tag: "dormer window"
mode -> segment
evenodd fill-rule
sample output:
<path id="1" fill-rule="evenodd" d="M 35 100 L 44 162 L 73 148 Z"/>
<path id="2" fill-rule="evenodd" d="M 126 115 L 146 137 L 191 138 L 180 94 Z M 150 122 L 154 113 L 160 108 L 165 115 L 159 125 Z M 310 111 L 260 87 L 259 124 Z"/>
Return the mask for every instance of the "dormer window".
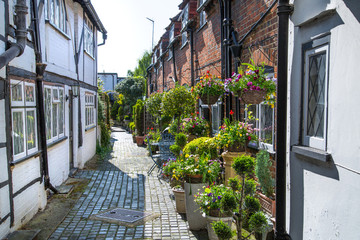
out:
<path id="1" fill-rule="evenodd" d="M 182 14 L 182 31 L 184 31 L 184 28 L 187 26 L 189 18 L 189 5 L 187 4 L 184 8 Z"/>

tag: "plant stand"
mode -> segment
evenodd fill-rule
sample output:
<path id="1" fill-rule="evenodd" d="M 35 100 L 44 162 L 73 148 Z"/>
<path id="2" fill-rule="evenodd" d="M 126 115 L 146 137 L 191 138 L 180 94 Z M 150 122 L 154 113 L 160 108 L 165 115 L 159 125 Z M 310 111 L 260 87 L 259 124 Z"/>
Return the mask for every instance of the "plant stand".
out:
<path id="1" fill-rule="evenodd" d="M 230 227 L 232 226 L 232 222 L 233 218 L 232 216 L 230 217 L 214 217 L 206 215 L 207 228 L 209 240 L 217 240 L 219 239 L 216 234 L 211 225 L 213 222 L 222 221 Z"/>
<path id="2" fill-rule="evenodd" d="M 206 227 L 206 218 L 202 216 L 202 214 L 199 208 L 199 205 L 193 200 L 195 199 L 194 195 L 199 192 L 203 192 L 203 187 L 207 185 L 204 183 L 197 183 L 195 184 L 185 183 L 185 201 L 187 218 L 190 230 L 196 230 L 205 229 Z"/>
<path id="3" fill-rule="evenodd" d="M 225 184 L 228 185 L 228 182 L 230 178 L 232 178 L 236 177 L 240 178 L 240 176 L 236 174 L 235 170 L 231 167 L 234 158 L 238 157 L 244 154 L 246 154 L 246 152 L 229 152 L 227 151 L 222 153 L 222 156 L 224 160 L 225 172 Z"/>
<path id="4" fill-rule="evenodd" d="M 175 197 L 176 205 L 176 211 L 179 213 L 186 213 L 185 200 L 185 191 L 183 190 L 172 188 Z"/>

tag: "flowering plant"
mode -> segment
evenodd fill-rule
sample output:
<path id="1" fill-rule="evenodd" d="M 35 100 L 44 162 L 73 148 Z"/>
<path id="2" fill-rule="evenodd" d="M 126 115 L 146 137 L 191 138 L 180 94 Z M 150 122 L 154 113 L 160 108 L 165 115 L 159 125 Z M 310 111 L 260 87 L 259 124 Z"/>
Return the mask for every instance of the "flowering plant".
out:
<path id="1" fill-rule="evenodd" d="M 227 187 L 221 184 L 222 185 L 215 185 L 204 187 L 204 192 L 198 192 L 195 196 L 195 201 L 200 207 L 201 211 L 207 215 L 211 216 L 218 215 L 232 215 L 232 211 L 237 208 L 237 202 L 234 196 L 231 202 L 227 201 L 226 207 L 223 200 L 228 200 L 228 193 L 234 194 L 229 186 Z"/>
<path id="2" fill-rule="evenodd" d="M 241 68 L 238 74 L 234 73 L 231 78 L 225 79 L 225 83 L 224 83 L 226 91 L 236 93 L 234 94 L 240 95 L 244 92 L 251 91 L 265 91 L 268 98 L 272 95 L 275 95 L 276 87 L 276 79 L 267 77 L 265 73 L 265 69 L 263 65 L 261 66 L 255 66 L 253 60 L 250 61 L 254 64 L 243 63 L 242 66 L 247 66 L 246 71 Z M 270 100 L 270 98 L 267 99 Z"/>
<path id="3" fill-rule="evenodd" d="M 163 164 L 163 175 L 168 178 L 169 178 L 171 182 L 172 182 L 176 185 L 183 181 L 184 176 L 183 165 L 183 161 L 180 159 L 170 158 L 167 162 Z"/>
<path id="4" fill-rule="evenodd" d="M 200 81 L 196 84 L 197 85 L 190 90 L 200 97 L 206 95 L 217 96 L 222 94 L 225 92 L 224 87 L 224 85 L 220 77 L 216 77 L 208 72 L 207 70 L 207 74 L 202 77 L 200 77 Z"/>
<path id="5" fill-rule="evenodd" d="M 239 145 L 243 145 L 245 146 L 247 142 L 252 141 L 256 141 L 257 139 L 255 132 L 258 129 L 253 129 L 251 124 L 244 122 L 235 121 L 231 122 L 230 121 L 229 119 L 225 119 L 223 124 L 220 128 L 219 132 L 218 133 L 215 137 L 215 141 L 218 145 L 220 147 L 224 147 L 228 148 L 230 146 Z"/>
<path id="6" fill-rule="evenodd" d="M 206 136 L 208 129 L 208 122 L 203 118 L 201 118 L 197 116 L 191 118 L 187 118 L 183 120 L 182 129 L 186 133 L 198 136 Z"/>

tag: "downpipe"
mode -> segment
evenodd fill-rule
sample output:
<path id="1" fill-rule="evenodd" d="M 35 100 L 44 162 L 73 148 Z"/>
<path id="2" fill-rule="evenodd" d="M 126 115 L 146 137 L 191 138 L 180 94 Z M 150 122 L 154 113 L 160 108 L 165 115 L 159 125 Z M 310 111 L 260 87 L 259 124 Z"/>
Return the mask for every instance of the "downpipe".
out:
<path id="1" fill-rule="evenodd" d="M 25 49 L 27 40 L 26 16 L 28 13 L 28 8 L 26 4 L 26 0 L 17 0 L 17 2 L 15 6 L 15 12 L 16 14 L 14 20 L 16 27 L 16 32 L 15 30 L 16 38 L 16 42 L 14 43 L 10 43 L 11 47 L 2 54 L 0 56 L 0 69 L 4 67 L 5 66 L 16 57 L 18 57 L 22 55 Z"/>

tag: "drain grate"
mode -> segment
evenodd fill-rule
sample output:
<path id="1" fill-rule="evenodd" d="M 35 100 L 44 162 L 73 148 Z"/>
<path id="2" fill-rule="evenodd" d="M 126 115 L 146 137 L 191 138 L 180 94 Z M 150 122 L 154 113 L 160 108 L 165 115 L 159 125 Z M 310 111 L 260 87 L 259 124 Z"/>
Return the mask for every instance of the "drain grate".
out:
<path id="1" fill-rule="evenodd" d="M 124 225 L 128 227 L 133 227 L 138 225 L 143 224 L 147 221 L 151 220 L 159 216 L 160 215 L 149 212 L 134 210 L 119 208 L 115 208 L 95 215 L 93 215 L 89 218 L 96 220 L 106 221 L 111 223 L 115 223 L 120 225 Z"/>

